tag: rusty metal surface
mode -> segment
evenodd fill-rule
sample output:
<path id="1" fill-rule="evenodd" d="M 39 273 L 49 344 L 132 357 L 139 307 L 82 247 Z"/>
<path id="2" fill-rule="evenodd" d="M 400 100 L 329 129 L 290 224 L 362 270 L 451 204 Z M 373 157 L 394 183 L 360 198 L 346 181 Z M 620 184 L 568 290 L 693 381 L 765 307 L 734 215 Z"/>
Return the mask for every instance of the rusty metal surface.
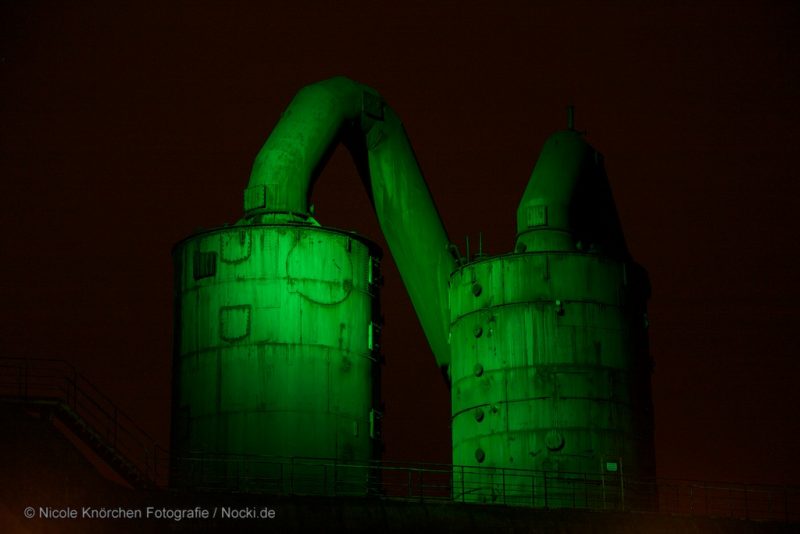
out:
<path id="1" fill-rule="evenodd" d="M 176 286 L 176 323 L 172 451 L 179 456 L 199 451 L 208 454 L 244 454 L 320 456 L 348 460 L 368 460 L 374 457 L 380 440 L 373 421 L 379 400 L 378 277 L 379 250 L 370 242 L 349 233 L 303 225 L 246 225 L 219 229 L 191 237 L 174 247 Z M 197 261 L 205 266 L 199 272 L 212 274 L 198 277 Z M 179 465 L 174 480 L 180 486 L 181 470 Z M 216 268 L 208 268 L 209 258 L 215 258 Z"/>
<path id="2" fill-rule="evenodd" d="M 538 470 L 555 475 L 566 472 L 597 476 L 609 473 L 609 467 L 633 476 L 654 475 L 649 368 L 645 347 L 637 345 L 635 332 L 644 330 L 640 296 L 630 295 L 627 268 L 623 263 L 594 255 L 562 252 L 513 254 L 472 262 L 453 274 L 450 285 L 452 364 L 453 463 L 465 466 Z M 454 477 L 466 476 L 465 485 L 483 488 L 464 497 L 481 502 L 495 502 L 498 498 L 531 500 L 531 489 L 476 472 L 454 473 Z M 557 499 L 559 491 L 569 493 L 572 482 L 550 484 L 548 499 Z M 533 500 L 540 507 L 545 496 L 540 487 Z"/>

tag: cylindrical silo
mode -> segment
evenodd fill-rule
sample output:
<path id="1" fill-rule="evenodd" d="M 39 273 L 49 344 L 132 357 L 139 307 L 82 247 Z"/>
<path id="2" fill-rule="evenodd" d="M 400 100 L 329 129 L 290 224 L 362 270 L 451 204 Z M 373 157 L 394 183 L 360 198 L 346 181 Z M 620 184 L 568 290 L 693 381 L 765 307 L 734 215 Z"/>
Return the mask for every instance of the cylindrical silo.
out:
<path id="1" fill-rule="evenodd" d="M 505 473 L 482 469 L 455 471 L 455 492 L 465 489 L 465 500 L 549 506 L 591 506 L 590 498 L 584 475 L 617 489 L 619 469 L 632 474 L 652 472 L 652 439 L 649 421 L 649 390 L 641 381 L 649 379 L 649 369 L 643 369 L 634 331 L 644 328 L 644 317 L 627 303 L 636 273 L 627 272 L 626 264 L 590 255 L 563 253 L 522 253 L 496 257 L 467 264 L 451 277 L 451 341 L 454 357 L 451 365 L 453 429 L 453 460 L 455 465 L 505 469 Z M 519 469 L 539 471 L 537 475 L 515 471 Z M 544 473 L 550 478 L 546 495 Z"/>
<path id="2" fill-rule="evenodd" d="M 244 219 L 235 225 L 194 235 L 175 246 L 175 334 L 173 422 L 173 485 L 239 487 L 242 479 L 255 488 L 297 493 L 365 493 L 367 468 L 353 466 L 378 457 L 379 356 L 378 247 L 357 235 L 318 226 L 312 215 L 312 187 L 336 146 L 342 142 L 350 151 L 439 366 L 448 365 L 447 281 L 455 262 L 448 239 L 400 119 L 375 90 L 340 76 L 305 86 L 296 94 L 255 158 L 244 200 Z M 265 457 L 290 459 L 290 465 L 266 463 Z M 337 464 L 331 469 L 312 464 L 316 458 Z"/>
<path id="3" fill-rule="evenodd" d="M 452 385 L 453 495 L 457 500 L 557 507 L 607 508 L 627 499 L 653 497 L 648 487 L 631 488 L 629 483 L 655 474 L 646 309 L 649 287 L 646 273 L 629 255 L 600 155 L 571 127 L 550 137 L 540 155 L 517 212 L 518 233 L 514 252 L 500 256 L 461 259 L 447 236 L 400 119 L 373 89 L 339 76 L 307 86 L 297 93 L 257 156 L 245 194 L 245 219 L 236 225 L 193 235 L 174 248 L 176 307 L 173 419 L 174 486 L 270 489 L 296 493 L 365 493 L 368 469 L 341 465 L 376 459 L 379 393 L 377 247 L 357 235 L 318 226 L 309 203 L 313 184 L 339 141 L 350 151 L 439 367 L 446 371 Z"/>
<path id="4" fill-rule="evenodd" d="M 379 326 L 378 277 L 380 250 L 371 242 L 354 234 L 308 224 L 239 224 L 196 234 L 177 244 L 173 251 L 175 271 L 175 324 L 172 450 L 174 486 L 234 488 L 297 493 L 365 493 L 367 469 L 337 469 L 325 464 L 369 461 L 375 458 L 378 442 L 374 424 L 379 397 L 379 358 L 376 334 Z"/>
<path id="5" fill-rule="evenodd" d="M 458 500 L 515 504 L 542 507 L 616 508 L 624 499 L 646 505 L 652 500 L 653 488 L 641 484 L 642 478 L 654 475 L 652 411 L 645 311 L 649 288 L 646 272 L 628 256 L 600 157 L 577 132 L 570 130 L 555 134 L 546 144 L 519 209 L 516 252 L 466 263 L 452 274 L 449 287 L 450 321 L 454 495 Z"/>

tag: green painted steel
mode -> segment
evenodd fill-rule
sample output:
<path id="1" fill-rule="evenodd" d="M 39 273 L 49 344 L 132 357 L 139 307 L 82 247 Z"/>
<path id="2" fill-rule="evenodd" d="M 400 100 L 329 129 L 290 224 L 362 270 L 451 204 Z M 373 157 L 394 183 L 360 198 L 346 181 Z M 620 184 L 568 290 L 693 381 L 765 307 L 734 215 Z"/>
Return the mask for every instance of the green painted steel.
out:
<path id="1" fill-rule="evenodd" d="M 309 201 L 313 184 L 336 145 L 342 141 L 351 152 L 374 207 L 383 233 L 439 366 L 446 366 L 450 360 L 448 338 L 447 281 L 456 264 L 451 252 L 451 245 L 430 194 L 401 121 L 375 90 L 343 77 L 337 77 L 310 85 L 299 91 L 257 155 L 245 195 L 245 213 L 249 220 L 264 222 L 280 220 L 304 220 L 310 216 Z"/>
<path id="2" fill-rule="evenodd" d="M 555 133 L 546 143 L 519 208 L 517 253 L 474 261 L 458 269 L 451 277 L 450 289 L 453 462 L 468 469 L 454 469 L 454 492 L 464 487 L 464 500 L 545 506 L 590 507 L 590 497 L 574 493 L 576 481 L 590 475 L 618 488 L 623 473 L 639 477 L 654 475 L 653 431 L 650 386 L 651 367 L 647 345 L 645 304 L 650 292 L 646 272 L 629 259 L 601 159 L 576 131 Z M 549 475 L 535 479 L 514 476 L 514 469 L 542 470 Z M 497 468 L 496 472 L 470 471 L 469 466 Z"/>
<path id="3" fill-rule="evenodd" d="M 554 134 L 546 141 L 517 210 L 517 240 L 516 251 L 584 251 L 628 261 L 630 259 L 603 164 L 603 157 L 586 142 L 581 133 L 574 130 L 564 130 Z"/>
<path id="4" fill-rule="evenodd" d="M 313 226 L 295 225 L 239 225 L 197 234 L 176 245 L 173 251 L 176 287 L 173 424 L 172 451 L 177 457 L 245 455 L 334 458 L 342 461 L 375 459 L 379 443 L 373 424 L 379 398 L 379 356 L 377 334 L 380 319 L 377 282 L 380 252 L 375 245 L 356 235 Z M 296 484 L 307 484 L 308 493 L 318 493 L 346 483 L 363 493 L 366 482 L 366 470 L 334 474 L 311 471 L 287 476 L 278 472 L 247 473 L 251 480 L 256 475 L 287 480 L 295 492 L 304 490 Z M 242 469 L 241 465 L 209 460 L 200 475 L 195 461 L 187 460 L 175 466 L 173 486 L 213 487 L 215 480 L 236 481 L 230 470 Z M 288 469 L 276 463 L 272 470 Z"/>
<path id="5" fill-rule="evenodd" d="M 639 478 L 655 475 L 646 306 L 650 290 L 646 271 L 633 261 L 627 249 L 601 157 L 572 127 L 547 139 L 517 211 L 518 232 L 514 253 L 462 261 L 448 238 L 399 118 L 374 90 L 345 78 L 334 78 L 303 88 L 291 102 L 256 158 L 244 200 L 245 218 L 236 225 L 193 236 L 176 246 L 176 328 L 173 450 L 180 454 L 190 452 L 324 457 L 342 460 L 374 459 L 377 445 L 370 435 L 378 400 L 378 368 L 374 325 L 379 322 L 375 247 L 360 237 L 320 227 L 309 211 L 310 190 L 336 145 L 341 142 L 350 150 L 438 365 L 449 372 L 452 390 L 453 493 L 458 500 L 558 507 L 560 497 L 571 496 L 568 507 L 590 507 L 597 494 L 576 503 L 576 477 L 598 480 L 622 494 L 625 474 Z M 364 492 L 366 471 L 332 474 L 334 484 L 344 475 L 358 492 Z M 328 472 L 303 472 L 301 479 L 328 484 Z M 207 464 L 194 460 L 176 470 L 184 476 Z M 540 471 L 544 476 L 513 476 L 514 469 Z M 214 479 L 213 470 L 199 480 L 207 484 Z M 233 468 L 228 463 L 212 463 L 217 470 Z M 294 484 L 298 477 L 279 473 Z"/>

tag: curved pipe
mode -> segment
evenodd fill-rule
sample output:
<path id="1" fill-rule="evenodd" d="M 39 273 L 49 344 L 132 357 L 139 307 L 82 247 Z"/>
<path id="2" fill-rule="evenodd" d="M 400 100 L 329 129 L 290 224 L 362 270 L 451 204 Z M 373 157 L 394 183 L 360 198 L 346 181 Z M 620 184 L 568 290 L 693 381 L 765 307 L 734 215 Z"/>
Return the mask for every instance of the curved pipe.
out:
<path id="1" fill-rule="evenodd" d="M 450 250 L 450 243 L 401 121 L 375 90 L 344 77 L 336 77 L 310 85 L 300 90 L 289 105 L 256 157 L 245 196 L 245 217 L 255 222 L 304 220 L 309 218 L 309 200 L 314 183 L 339 141 L 349 149 L 366 188 L 380 225 L 438 365 L 443 368 L 450 363 L 449 326 L 447 291 L 449 276 L 457 267 Z"/>

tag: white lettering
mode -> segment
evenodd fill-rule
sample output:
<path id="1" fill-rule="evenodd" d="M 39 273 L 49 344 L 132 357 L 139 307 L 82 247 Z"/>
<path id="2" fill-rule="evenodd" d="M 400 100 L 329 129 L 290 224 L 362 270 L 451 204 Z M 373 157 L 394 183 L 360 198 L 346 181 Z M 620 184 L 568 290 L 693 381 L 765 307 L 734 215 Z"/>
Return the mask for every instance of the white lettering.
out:
<path id="1" fill-rule="evenodd" d="M 114 508 L 104 508 L 82 507 L 81 512 L 81 517 L 87 519 L 138 519 L 142 518 L 142 512 L 138 509 L 128 509 L 120 507 Z"/>
<path id="2" fill-rule="evenodd" d="M 78 515 L 77 509 L 69 508 L 61 508 L 39 507 L 39 517 L 46 519 L 75 519 Z"/>
<path id="3" fill-rule="evenodd" d="M 221 511 L 223 519 L 254 519 L 257 517 L 255 508 L 247 508 L 239 509 L 224 507 L 222 507 Z"/>
<path id="4" fill-rule="evenodd" d="M 198 507 L 187 509 L 174 509 L 147 507 L 145 512 L 148 519 L 166 519 L 176 521 L 180 521 L 184 519 L 208 519 L 210 514 L 208 510 Z"/>

